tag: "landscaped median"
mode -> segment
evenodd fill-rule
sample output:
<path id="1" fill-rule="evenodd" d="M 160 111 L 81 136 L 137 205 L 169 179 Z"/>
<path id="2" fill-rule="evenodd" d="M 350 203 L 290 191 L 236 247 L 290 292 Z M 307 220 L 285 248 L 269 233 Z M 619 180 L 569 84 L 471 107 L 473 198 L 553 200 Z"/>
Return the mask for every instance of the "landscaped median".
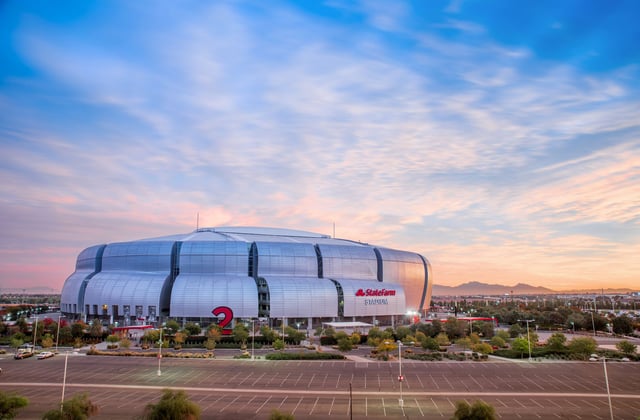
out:
<path id="1" fill-rule="evenodd" d="M 276 351 L 262 356 L 267 360 L 346 360 L 345 356 L 337 353 L 309 352 L 298 351 L 294 352 L 286 352 Z M 158 357 L 158 351 L 114 350 L 99 350 L 92 346 L 87 352 L 86 355 L 103 356 L 143 357 Z M 179 352 L 169 351 L 161 353 L 163 358 L 191 358 L 208 359 L 215 358 L 214 352 L 187 352 L 181 351 Z M 241 355 L 233 358 L 241 358 L 246 359 L 250 358 L 250 354 L 245 352 Z"/>

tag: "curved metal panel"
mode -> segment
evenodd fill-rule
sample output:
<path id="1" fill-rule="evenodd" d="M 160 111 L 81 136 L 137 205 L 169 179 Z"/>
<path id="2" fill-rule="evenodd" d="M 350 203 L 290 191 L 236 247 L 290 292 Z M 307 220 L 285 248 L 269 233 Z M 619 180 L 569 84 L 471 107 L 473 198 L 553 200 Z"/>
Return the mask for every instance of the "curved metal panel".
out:
<path id="1" fill-rule="evenodd" d="M 344 316 L 372 316 L 395 315 L 403 315 L 406 311 L 406 306 L 405 302 L 406 298 L 404 290 L 401 285 L 392 283 L 382 284 L 376 280 L 344 279 L 333 279 L 342 286 L 344 298 Z"/>
<path id="2" fill-rule="evenodd" d="M 160 272 L 169 271 L 171 266 L 171 257 L 174 241 L 137 241 L 133 242 L 108 244 L 104 251 L 103 258 L 103 271 L 128 271 L 151 272 Z"/>
<path id="3" fill-rule="evenodd" d="M 358 279 L 377 279 L 377 261 L 375 252 L 373 247 L 342 245 L 318 245 L 321 255 L 322 261 L 323 277 L 331 278 L 336 277 Z"/>
<path id="4" fill-rule="evenodd" d="M 318 274 L 318 263 L 314 245 L 309 243 L 264 242 L 256 242 L 258 265 L 258 275 L 263 277 L 268 276 L 288 276 L 311 277 L 317 278 Z"/>
<path id="5" fill-rule="evenodd" d="M 112 310 L 114 305 L 118 305 L 119 314 L 123 313 L 122 305 L 128 305 L 132 308 L 142 306 L 141 316 L 160 316 L 161 293 L 165 283 L 169 278 L 168 273 L 117 272 L 102 272 L 95 275 L 88 284 L 85 293 L 85 304 L 90 306 L 89 314 L 94 315 L 114 315 Z M 93 310 L 94 304 L 98 309 L 98 314 Z M 155 308 L 155 313 L 151 312 L 150 307 Z M 106 305 L 106 311 L 102 311 L 103 305 Z"/>
<path id="6" fill-rule="evenodd" d="M 222 241 L 213 241 L 209 242 L 184 242 L 181 247 L 180 254 L 180 272 L 192 274 L 205 273 L 212 275 L 247 275 L 248 271 L 249 251 L 251 244 L 242 242 Z"/>
<path id="7" fill-rule="evenodd" d="M 209 318 L 213 317 L 212 310 L 220 306 L 225 306 L 231 308 L 234 318 L 253 318 L 258 316 L 258 297 L 257 286 L 253 278 L 238 276 L 217 276 L 198 274 L 181 274 L 175 280 L 171 297 L 170 316 L 175 317 L 200 317 Z"/>
<path id="8" fill-rule="evenodd" d="M 329 279 L 314 279 L 290 277 L 265 277 L 269 289 L 270 301 L 270 318 L 285 317 L 290 318 L 307 317 L 338 317 L 338 294 L 335 286 Z"/>
<path id="9" fill-rule="evenodd" d="M 382 259 L 383 283 L 391 283 L 403 285 L 406 295 L 406 307 L 407 311 L 422 311 L 421 305 L 427 281 L 424 262 L 419 254 L 385 248 L 377 248 Z"/>
<path id="10" fill-rule="evenodd" d="M 62 289 L 60 303 L 62 313 L 83 313 L 84 295 L 87 280 L 100 269 L 102 252 L 106 245 L 97 245 L 86 248 L 79 254 L 76 263 L 76 271 L 66 279 Z"/>

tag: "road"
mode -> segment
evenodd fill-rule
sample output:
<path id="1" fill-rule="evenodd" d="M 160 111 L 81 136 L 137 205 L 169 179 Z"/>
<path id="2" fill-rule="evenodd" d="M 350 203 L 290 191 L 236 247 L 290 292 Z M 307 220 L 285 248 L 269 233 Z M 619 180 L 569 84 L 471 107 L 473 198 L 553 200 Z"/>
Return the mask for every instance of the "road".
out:
<path id="1" fill-rule="evenodd" d="M 296 419 L 320 419 L 333 418 L 376 419 L 415 418 L 449 419 L 454 411 L 456 402 L 482 400 L 494 405 L 500 418 L 509 419 L 610 419 L 610 413 L 602 362 L 518 362 L 504 361 L 470 362 L 418 362 L 403 360 L 402 407 L 399 402 L 398 362 L 329 361 L 287 362 L 282 361 L 217 359 L 212 360 L 163 358 L 159 377 L 157 359 L 149 358 L 72 355 L 68 357 L 65 397 L 84 392 L 101 408 L 95 419 L 130 419 L 141 414 L 145 406 L 158 400 L 163 388 L 183 389 L 203 410 L 203 419 L 267 419 L 273 409 L 294 414 Z M 60 405 L 65 358 L 13 360 L 8 354 L 0 357 L 0 390 L 13 391 L 29 398 L 30 405 L 21 411 L 19 419 L 41 418 L 43 412 Z M 613 412 L 616 419 L 636 419 L 640 414 L 640 363 L 609 362 L 607 366 Z"/>

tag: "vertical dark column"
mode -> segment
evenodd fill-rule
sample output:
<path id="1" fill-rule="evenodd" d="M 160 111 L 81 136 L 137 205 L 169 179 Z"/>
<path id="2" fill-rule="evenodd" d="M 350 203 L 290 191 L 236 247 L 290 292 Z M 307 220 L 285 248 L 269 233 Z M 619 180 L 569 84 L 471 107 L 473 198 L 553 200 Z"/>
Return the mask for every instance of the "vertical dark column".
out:
<path id="1" fill-rule="evenodd" d="M 377 264 L 377 280 L 380 282 L 384 281 L 383 280 L 383 262 L 381 254 L 377 248 L 373 248 L 376 256 Z"/>

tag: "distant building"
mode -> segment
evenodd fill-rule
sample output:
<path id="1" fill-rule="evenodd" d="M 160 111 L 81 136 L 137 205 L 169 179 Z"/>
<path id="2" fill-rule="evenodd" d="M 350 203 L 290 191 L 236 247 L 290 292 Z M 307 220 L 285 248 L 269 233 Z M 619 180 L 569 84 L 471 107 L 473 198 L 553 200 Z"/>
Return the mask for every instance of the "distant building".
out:
<path id="1" fill-rule="evenodd" d="M 221 227 L 217 228 L 202 228 L 190 233 L 135 241 L 91 246 L 79 253 L 75 271 L 64 283 L 61 298 L 61 310 L 66 316 L 87 319 L 97 318 L 124 326 L 160 322 L 167 318 L 205 324 L 216 322 L 230 329 L 234 320 L 260 319 L 271 324 L 281 323 L 309 328 L 333 321 L 356 321 L 392 324 L 407 313 L 421 312 L 430 302 L 432 281 L 430 263 L 421 255 L 308 232 L 284 229 L 241 227 Z"/>

